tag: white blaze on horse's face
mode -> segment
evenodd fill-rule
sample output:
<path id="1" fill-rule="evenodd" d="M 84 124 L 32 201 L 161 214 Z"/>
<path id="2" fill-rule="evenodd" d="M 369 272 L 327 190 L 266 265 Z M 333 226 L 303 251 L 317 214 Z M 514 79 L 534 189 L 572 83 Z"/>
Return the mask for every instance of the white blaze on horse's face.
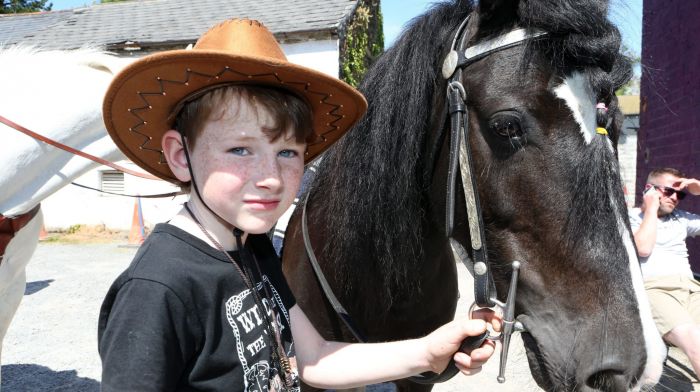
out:
<path id="1" fill-rule="evenodd" d="M 563 80 L 565 81 L 553 90 L 556 96 L 565 101 L 572 112 L 575 120 L 579 125 L 582 134 L 586 144 L 590 144 L 593 139 L 596 135 L 596 118 L 595 97 L 591 90 L 589 82 L 583 73 L 575 72 Z"/>
<path id="2" fill-rule="evenodd" d="M 642 333 L 644 337 L 647 358 L 644 370 L 637 385 L 632 389 L 635 391 L 639 390 L 644 386 L 654 385 L 659 379 L 663 370 L 662 366 L 666 353 L 665 346 L 658 333 L 652 318 L 635 248 L 623 217 L 625 211 L 621 211 L 611 196 L 610 202 L 615 212 L 619 234 L 624 244 L 627 253 L 631 278 L 642 325 Z M 581 133 L 586 144 L 590 144 L 596 135 L 596 116 L 595 97 L 588 81 L 583 73 L 575 72 L 553 90 L 556 96 L 566 102 L 580 128 Z M 609 148 L 613 150 L 611 141 L 606 137 Z"/>
<path id="3" fill-rule="evenodd" d="M 635 248 L 632 242 L 632 237 L 625 224 L 619 210 L 617 216 L 618 227 L 628 256 L 631 276 L 634 290 L 636 295 L 638 308 L 642 324 L 642 331 L 646 347 L 647 358 L 644 370 L 637 385 L 634 390 L 639 390 L 644 386 L 651 386 L 657 384 L 663 371 L 663 364 L 667 352 L 666 347 L 661 338 L 652 317 L 650 307 L 642 278 L 641 271 Z"/>

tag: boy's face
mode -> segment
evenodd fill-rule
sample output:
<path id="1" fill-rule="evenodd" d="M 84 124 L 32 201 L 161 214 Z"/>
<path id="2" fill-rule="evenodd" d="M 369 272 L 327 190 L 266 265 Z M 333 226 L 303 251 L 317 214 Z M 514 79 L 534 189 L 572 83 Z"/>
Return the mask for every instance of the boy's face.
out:
<path id="1" fill-rule="evenodd" d="M 272 142 L 264 130 L 272 128 L 275 122 L 267 110 L 260 105 L 254 106 L 246 99 L 237 97 L 230 100 L 221 116 L 212 115 L 212 119 L 206 122 L 191 153 L 192 168 L 200 191 L 208 206 L 227 222 L 247 233 L 258 234 L 269 231 L 292 203 L 298 191 L 303 173 L 305 144 L 296 142 L 291 129 Z"/>

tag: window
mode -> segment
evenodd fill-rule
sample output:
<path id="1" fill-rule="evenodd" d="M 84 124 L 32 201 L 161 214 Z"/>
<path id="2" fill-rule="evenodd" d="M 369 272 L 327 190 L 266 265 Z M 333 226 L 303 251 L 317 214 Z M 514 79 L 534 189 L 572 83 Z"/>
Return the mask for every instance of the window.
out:
<path id="1" fill-rule="evenodd" d="M 124 193 L 124 173 L 119 171 L 113 170 L 106 170 L 100 172 L 100 189 L 105 192 L 120 193 Z"/>

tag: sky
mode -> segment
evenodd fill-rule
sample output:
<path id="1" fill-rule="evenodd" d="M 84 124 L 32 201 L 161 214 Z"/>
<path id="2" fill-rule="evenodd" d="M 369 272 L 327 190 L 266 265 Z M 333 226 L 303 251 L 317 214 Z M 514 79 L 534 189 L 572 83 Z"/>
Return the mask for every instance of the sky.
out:
<path id="1" fill-rule="evenodd" d="M 93 4 L 93 0 L 50 0 L 46 3 L 53 3 L 52 10 L 59 10 L 79 8 L 83 6 Z"/>
<path id="2" fill-rule="evenodd" d="M 624 42 L 635 54 L 641 54 L 642 14 L 642 0 L 611 0 L 611 8 L 610 18 L 617 26 L 621 32 Z M 425 12 L 436 0 L 381 0 L 382 11 L 384 19 L 385 46 L 389 47 L 409 20 Z"/>
<path id="3" fill-rule="evenodd" d="M 622 34 L 624 43 L 636 54 L 641 54 L 642 1 L 643 0 L 611 0 L 611 19 L 618 27 Z M 381 0 L 384 23 L 385 46 L 390 46 L 407 22 L 414 17 L 424 13 L 435 0 Z M 76 8 L 98 2 L 95 0 L 50 0 L 53 4 L 53 10 L 58 10 Z"/>

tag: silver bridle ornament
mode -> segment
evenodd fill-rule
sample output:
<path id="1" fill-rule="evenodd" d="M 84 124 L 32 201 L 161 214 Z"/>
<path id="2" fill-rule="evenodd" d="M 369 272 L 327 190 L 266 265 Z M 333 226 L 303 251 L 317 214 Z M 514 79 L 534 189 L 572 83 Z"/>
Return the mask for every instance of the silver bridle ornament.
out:
<path id="1" fill-rule="evenodd" d="M 458 160 L 451 158 L 451 166 L 458 161 L 465 199 L 472 251 L 475 261 L 471 263 L 463 248 L 451 237 L 453 219 L 449 216 L 454 210 L 454 189 L 453 177 L 448 184 L 448 199 L 447 204 L 448 214 L 447 233 L 451 243 L 458 246 L 462 252 L 453 252 L 473 274 L 475 283 L 475 302 L 470 306 L 469 313 L 470 319 L 477 308 L 490 308 L 502 312 L 502 331 L 497 335 L 487 334 L 487 339 L 501 342 L 502 346 L 500 357 L 499 372 L 497 379 L 499 383 L 505 383 L 505 371 L 511 337 L 514 332 L 521 332 L 525 330 L 521 322 L 515 320 L 515 298 L 521 262 L 512 261 L 512 273 L 507 298 L 505 303 L 498 300 L 490 273 L 484 239 L 484 230 L 471 160 L 467 144 L 468 128 L 468 114 L 466 108 L 467 93 L 461 82 L 461 70 L 471 63 L 497 51 L 519 45 L 526 41 L 546 35 L 545 31 L 520 28 L 466 48 L 460 53 L 460 46 L 466 42 L 466 37 L 461 36 L 470 18 L 466 18 L 460 26 L 453 40 L 452 49 L 444 59 L 442 67 L 442 76 L 448 80 L 447 94 L 450 106 L 450 118 L 452 125 L 451 139 L 452 145 L 459 144 Z M 449 173 L 454 172 L 454 168 L 450 167 Z"/>

